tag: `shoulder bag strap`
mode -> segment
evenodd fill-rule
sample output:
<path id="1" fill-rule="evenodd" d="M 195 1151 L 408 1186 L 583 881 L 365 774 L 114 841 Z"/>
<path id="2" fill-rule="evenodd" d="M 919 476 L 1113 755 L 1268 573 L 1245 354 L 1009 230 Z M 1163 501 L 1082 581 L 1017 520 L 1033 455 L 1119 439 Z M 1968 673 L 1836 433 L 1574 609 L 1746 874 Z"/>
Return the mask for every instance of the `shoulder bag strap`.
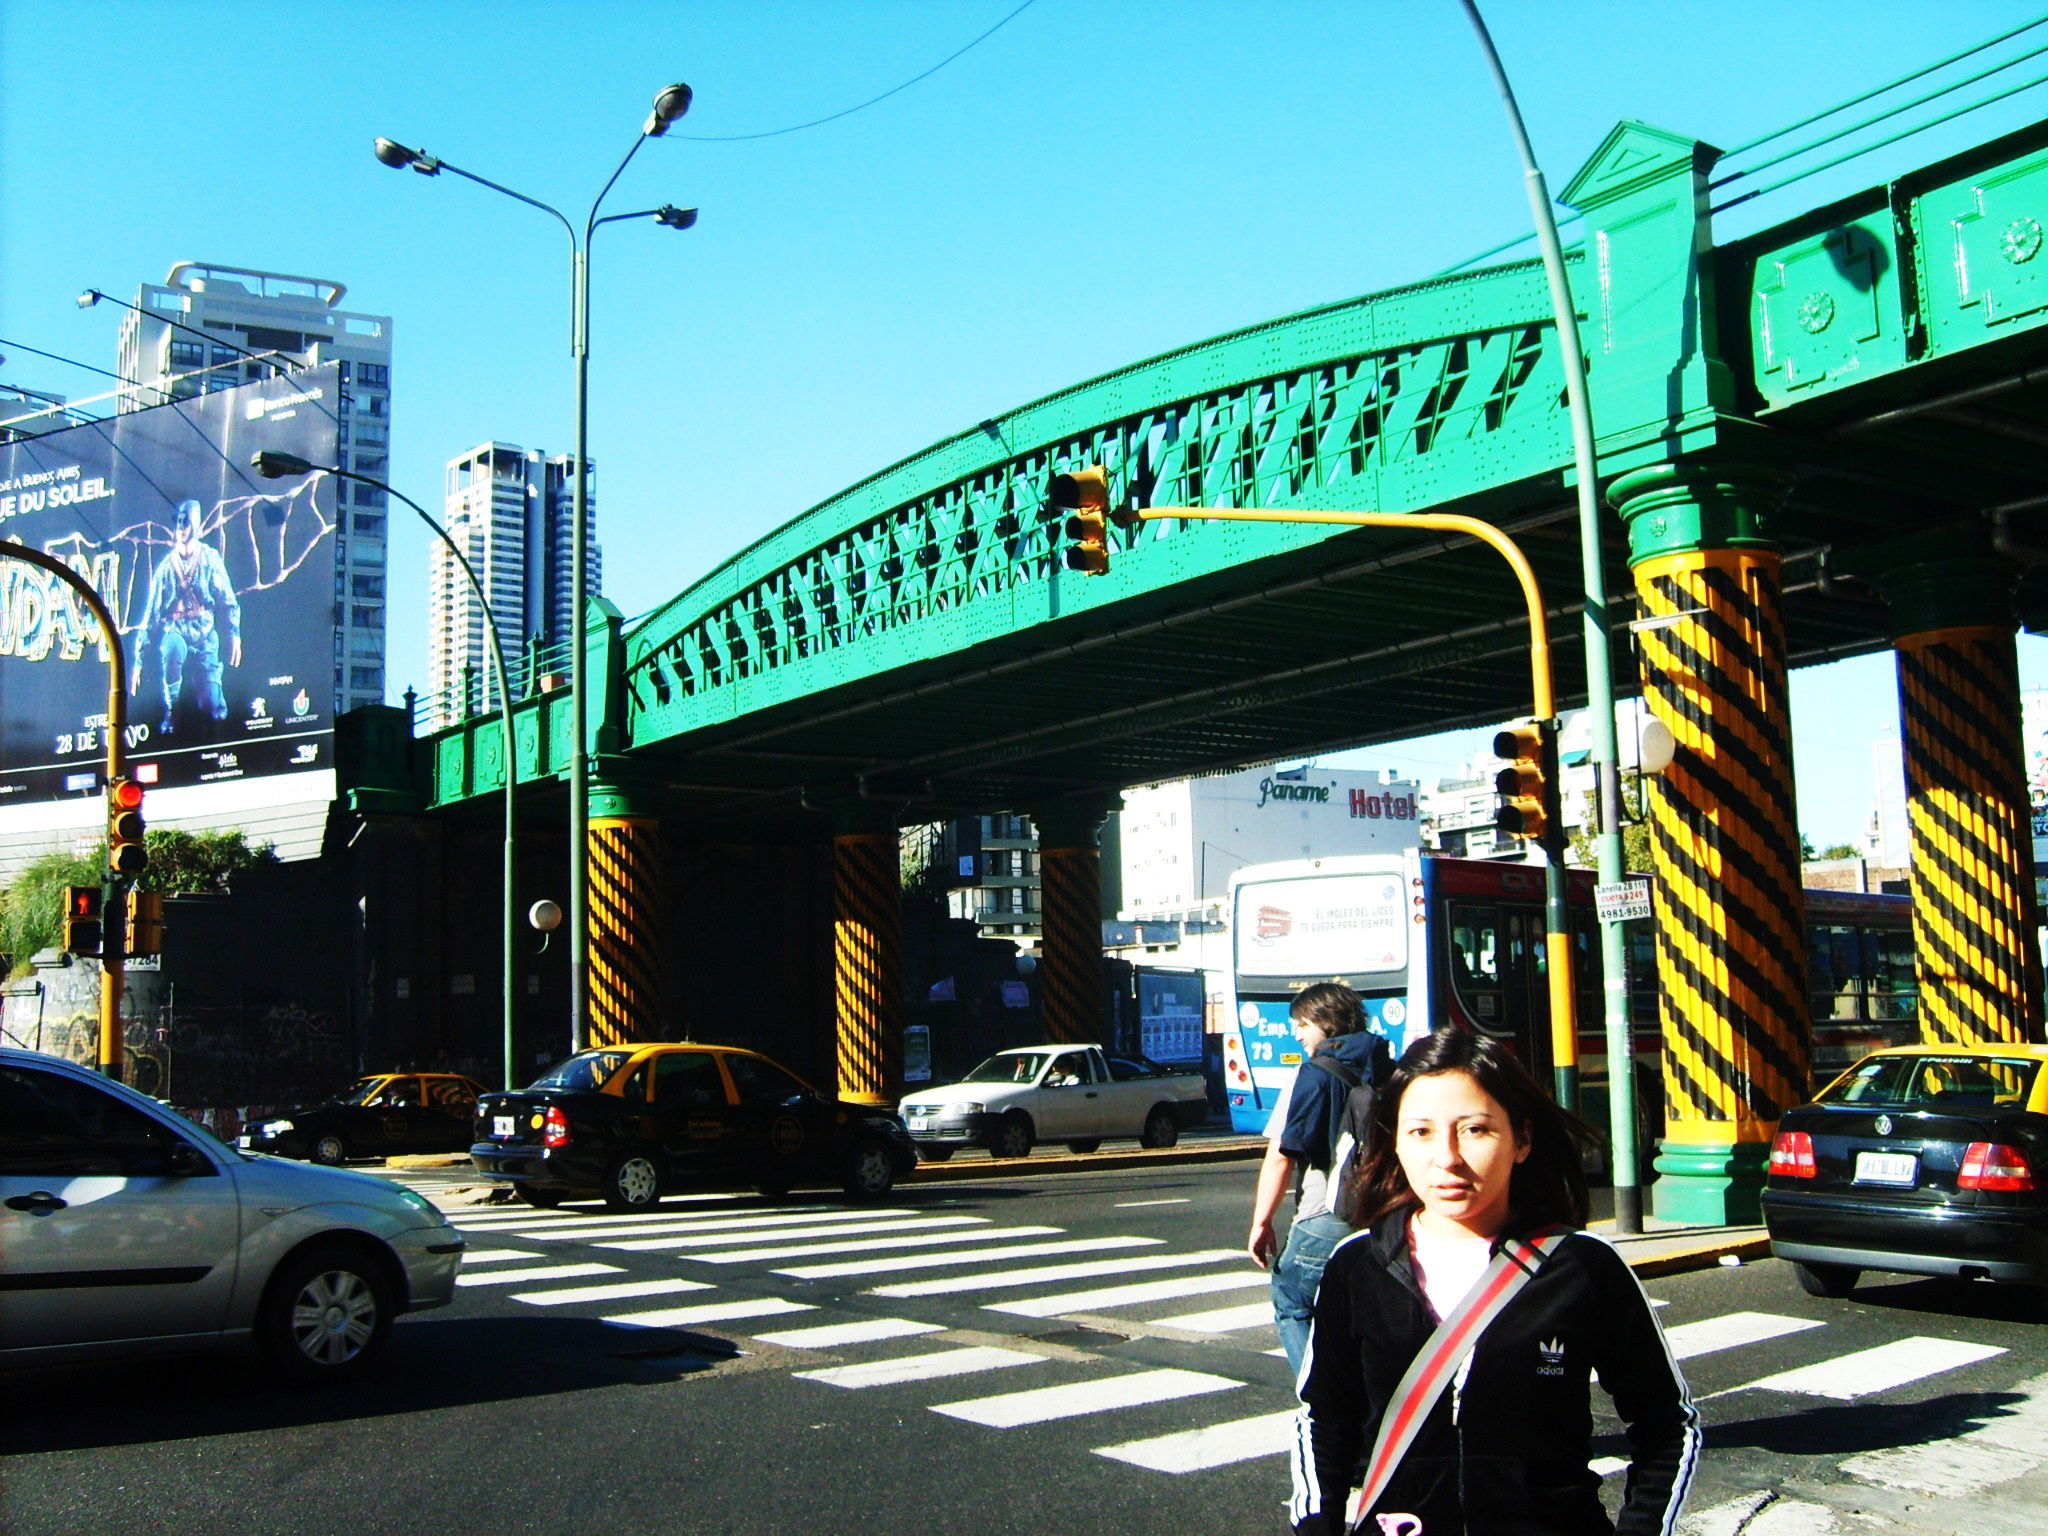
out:
<path id="1" fill-rule="evenodd" d="M 1570 1228 L 1552 1226 L 1504 1242 L 1484 1274 L 1430 1337 L 1398 1384 L 1381 1421 L 1362 1484 L 1351 1505 L 1349 1524 L 1354 1527 L 1364 1520 L 1402 1460 L 1438 1399 L 1488 1326 L 1569 1235 Z"/>

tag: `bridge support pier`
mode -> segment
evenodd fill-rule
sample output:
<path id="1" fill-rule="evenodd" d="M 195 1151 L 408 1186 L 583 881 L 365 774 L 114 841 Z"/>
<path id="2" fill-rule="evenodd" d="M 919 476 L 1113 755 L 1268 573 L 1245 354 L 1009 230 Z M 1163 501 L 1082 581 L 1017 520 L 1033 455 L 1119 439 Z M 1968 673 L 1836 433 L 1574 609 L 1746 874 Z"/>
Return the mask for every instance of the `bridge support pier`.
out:
<path id="1" fill-rule="evenodd" d="M 841 1098 L 860 1103 L 891 1103 L 901 1094 L 903 1017 L 901 910 L 898 832 L 893 822 L 847 816 L 840 819 L 833 836 L 833 960 L 837 1089 Z"/>
<path id="2" fill-rule="evenodd" d="M 1042 941 L 1039 960 L 1043 1029 L 1047 1042 L 1105 1042 L 1105 1001 L 1102 934 L 1100 855 L 1096 836 L 1114 804 L 1091 800 L 1058 803 L 1032 812 L 1040 847 Z"/>
<path id="3" fill-rule="evenodd" d="M 588 857 L 589 1016 L 588 1045 L 595 1047 L 666 1038 L 668 1026 L 662 1007 L 663 891 L 661 876 L 660 822 L 618 784 L 591 782 Z"/>
<path id="4" fill-rule="evenodd" d="M 1981 538 L 1959 548 L 1956 534 L 1948 532 L 1887 547 L 1877 559 L 1867 559 L 1891 607 L 1906 785 L 1921 1039 L 1935 1046 L 2043 1041 L 2042 961 L 2034 939 L 2039 918 L 2034 878 L 2031 805 L 2026 777 L 2012 598 L 2017 572 Z"/>
<path id="5" fill-rule="evenodd" d="M 1643 619 L 1662 621 L 1640 632 L 1643 681 L 1649 707 L 1677 739 L 1675 761 L 1648 785 L 1667 1123 L 1656 1164 L 1652 1211 L 1660 1218 L 1695 1223 L 1755 1222 L 1775 1120 L 1807 1094 L 1809 1043 L 1799 837 L 1795 809 L 1778 549 L 1764 531 L 1782 488 L 1764 471 L 1696 461 L 1657 466 L 1623 476 L 1608 493 L 1629 528 L 1630 560 Z"/>

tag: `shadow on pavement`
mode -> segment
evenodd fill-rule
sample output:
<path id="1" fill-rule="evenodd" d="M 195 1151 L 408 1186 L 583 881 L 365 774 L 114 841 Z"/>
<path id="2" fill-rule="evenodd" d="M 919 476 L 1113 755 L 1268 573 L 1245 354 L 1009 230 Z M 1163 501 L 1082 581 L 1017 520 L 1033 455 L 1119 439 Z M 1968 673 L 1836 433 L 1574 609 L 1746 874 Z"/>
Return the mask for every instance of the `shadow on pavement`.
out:
<path id="1" fill-rule="evenodd" d="M 2024 1393 L 2002 1392 L 1954 1393 L 1910 1404 L 1831 1403 L 1793 1413 L 1710 1424 L 1704 1427 L 1706 1453 L 1735 1448 L 1764 1450 L 1776 1454 L 1843 1457 L 1859 1453 L 1942 1442 L 1974 1428 L 2014 1415 L 2029 1401 Z M 1627 1455 L 1626 1441 L 1615 1435 L 1609 1454 Z"/>
<path id="2" fill-rule="evenodd" d="M 453 1407 L 544 1398 L 605 1387 L 661 1385 L 734 1359 L 734 1347 L 722 1340 L 675 1330 L 616 1328 L 592 1319 L 537 1317 L 462 1319 L 401 1319 L 375 1367 L 359 1381 L 308 1388 L 270 1371 L 250 1346 L 150 1361 L 25 1371 L 0 1377 L 0 1390 L 21 1410 L 0 1414 L 0 1456 L 146 1443 L 396 1415 Z"/>
<path id="3" fill-rule="evenodd" d="M 1852 1303 L 1895 1311 L 2024 1324 L 2048 1324 L 2048 1293 L 2026 1286 L 1951 1279 L 1917 1279 L 1871 1276 L 1858 1286 L 1849 1299 Z"/>

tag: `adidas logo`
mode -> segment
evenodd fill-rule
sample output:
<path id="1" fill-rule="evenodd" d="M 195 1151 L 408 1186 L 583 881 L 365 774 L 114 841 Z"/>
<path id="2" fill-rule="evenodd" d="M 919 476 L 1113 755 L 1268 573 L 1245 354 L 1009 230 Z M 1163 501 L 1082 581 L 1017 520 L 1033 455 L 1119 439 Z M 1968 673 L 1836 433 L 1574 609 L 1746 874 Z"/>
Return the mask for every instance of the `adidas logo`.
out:
<path id="1" fill-rule="evenodd" d="M 1562 1340 L 1554 1338 L 1539 1342 L 1539 1362 L 1537 1372 L 1538 1376 L 1555 1377 L 1564 1375 L 1564 1346 Z"/>

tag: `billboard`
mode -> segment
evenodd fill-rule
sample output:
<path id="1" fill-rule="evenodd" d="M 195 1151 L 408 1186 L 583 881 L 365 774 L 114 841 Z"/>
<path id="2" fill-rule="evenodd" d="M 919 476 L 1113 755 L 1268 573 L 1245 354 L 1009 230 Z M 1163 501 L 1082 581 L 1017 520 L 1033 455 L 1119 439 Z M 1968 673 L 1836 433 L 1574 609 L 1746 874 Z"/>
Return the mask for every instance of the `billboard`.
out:
<path id="1" fill-rule="evenodd" d="M 269 483 L 247 466 L 258 448 L 282 450 L 322 465 L 337 463 L 339 368 L 329 365 L 0 446 L 0 539 L 56 556 L 86 577 L 121 629 L 128 717 L 125 752 L 131 774 L 148 787 L 182 787 L 330 768 L 336 615 L 335 577 L 336 489 L 327 475 Z M 109 674 L 105 644 L 90 612 L 65 583 L 22 561 L 0 558 L 0 808 L 97 794 L 103 772 Z"/>

